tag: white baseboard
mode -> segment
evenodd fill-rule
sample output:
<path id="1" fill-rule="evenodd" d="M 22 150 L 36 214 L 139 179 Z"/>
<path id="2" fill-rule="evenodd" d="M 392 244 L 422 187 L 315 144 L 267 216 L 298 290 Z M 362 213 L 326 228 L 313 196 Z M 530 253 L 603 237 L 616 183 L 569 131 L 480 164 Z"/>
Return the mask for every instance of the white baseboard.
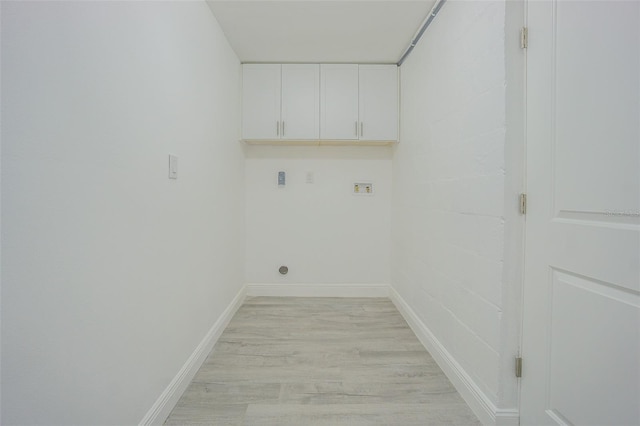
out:
<path id="1" fill-rule="evenodd" d="M 497 409 L 495 415 L 495 426 L 519 426 L 520 424 L 519 414 L 519 410 L 515 408 L 511 409 Z"/>
<path id="2" fill-rule="evenodd" d="M 213 325 L 176 375 L 151 408 L 140 422 L 139 425 L 162 425 L 171 412 L 212 349 L 214 345 L 236 312 L 242 304 L 246 296 L 246 287 L 243 287 Z"/>
<path id="3" fill-rule="evenodd" d="M 265 284 L 253 283 L 247 285 L 247 296 L 295 297 L 389 297 L 389 284 Z"/>
<path id="4" fill-rule="evenodd" d="M 403 316 L 415 334 L 443 371 L 483 425 L 508 426 L 517 426 L 519 422 L 519 413 L 517 409 L 498 409 L 488 397 L 476 384 L 463 368 L 438 340 L 412 309 L 393 287 L 389 287 L 389 292 L 391 300 Z"/>

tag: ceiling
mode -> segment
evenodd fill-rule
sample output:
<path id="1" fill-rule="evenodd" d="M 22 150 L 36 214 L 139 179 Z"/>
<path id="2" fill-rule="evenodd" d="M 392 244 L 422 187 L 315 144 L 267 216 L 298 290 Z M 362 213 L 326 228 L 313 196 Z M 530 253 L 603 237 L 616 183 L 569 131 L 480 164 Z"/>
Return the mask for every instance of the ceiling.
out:
<path id="1" fill-rule="evenodd" d="M 357 1 L 335 0 L 316 1 L 302 0 L 275 1 L 271 0 L 252 1 L 243 0 L 207 0 L 209 5 L 241 62 L 263 62 L 286 63 L 291 62 L 314 63 L 397 63 L 434 4 L 435 0 L 412 1 L 392 0 L 361 0 Z"/>

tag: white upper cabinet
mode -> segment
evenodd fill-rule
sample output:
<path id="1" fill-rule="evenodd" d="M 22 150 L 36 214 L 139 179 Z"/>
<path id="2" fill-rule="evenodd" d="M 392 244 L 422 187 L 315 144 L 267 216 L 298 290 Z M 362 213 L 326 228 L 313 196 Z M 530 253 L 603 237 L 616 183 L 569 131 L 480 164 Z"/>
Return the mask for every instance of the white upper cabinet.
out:
<path id="1" fill-rule="evenodd" d="M 244 64 L 243 69 L 243 111 L 242 138 L 249 141 L 274 141 L 318 141 L 366 141 L 387 143 L 398 140 L 398 71 L 396 65 L 314 64 Z"/>
<path id="2" fill-rule="evenodd" d="M 243 66 L 242 133 L 244 139 L 276 139 L 280 138 L 281 116 L 281 65 L 263 64 L 248 64 Z"/>
<path id="3" fill-rule="evenodd" d="M 359 65 L 359 109 L 360 129 L 359 140 L 379 140 L 396 141 L 398 137 L 398 71 L 396 65 Z"/>
<path id="4" fill-rule="evenodd" d="M 282 127 L 280 135 L 283 140 L 319 139 L 319 109 L 320 103 L 319 96 L 320 70 L 318 64 L 282 64 L 282 90 L 281 113 Z"/>
<path id="5" fill-rule="evenodd" d="M 321 121 L 320 138 L 326 140 L 359 140 L 359 133 L 358 68 L 358 64 L 322 64 L 320 69 L 321 77 L 321 106 L 320 117 Z"/>
<path id="6" fill-rule="evenodd" d="M 243 112 L 242 131 L 243 139 L 252 140 L 267 140 L 286 139 L 290 140 L 319 139 L 319 64 L 298 64 L 284 65 L 262 64 L 244 64 L 243 69 Z"/>
<path id="7" fill-rule="evenodd" d="M 321 65 L 321 125 L 320 136 L 322 140 L 398 141 L 398 74 L 396 65 L 343 65 Z"/>

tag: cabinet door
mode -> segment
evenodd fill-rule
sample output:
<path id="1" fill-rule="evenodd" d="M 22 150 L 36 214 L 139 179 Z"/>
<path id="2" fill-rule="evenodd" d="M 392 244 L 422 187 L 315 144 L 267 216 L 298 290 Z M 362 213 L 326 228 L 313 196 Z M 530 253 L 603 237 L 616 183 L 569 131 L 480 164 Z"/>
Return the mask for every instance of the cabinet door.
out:
<path id="1" fill-rule="evenodd" d="M 398 137 L 398 73 L 396 65 L 359 65 L 359 112 L 361 127 L 360 140 L 381 140 L 396 141 Z"/>
<path id="2" fill-rule="evenodd" d="M 320 114 L 320 139 L 339 140 L 357 140 L 359 135 L 358 94 L 358 64 L 322 64 L 320 70 L 321 77 Z"/>
<path id="3" fill-rule="evenodd" d="M 290 140 L 311 139 L 319 139 L 319 64 L 283 64 L 282 69 L 282 121 L 281 138 Z"/>
<path id="4" fill-rule="evenodd" d="M 242 134 L 244 139 L 280 139 L 281 93 L 281 65 L 265 64 L 245 64 L 243 70 L 242 110 L 243 108 Z"/>

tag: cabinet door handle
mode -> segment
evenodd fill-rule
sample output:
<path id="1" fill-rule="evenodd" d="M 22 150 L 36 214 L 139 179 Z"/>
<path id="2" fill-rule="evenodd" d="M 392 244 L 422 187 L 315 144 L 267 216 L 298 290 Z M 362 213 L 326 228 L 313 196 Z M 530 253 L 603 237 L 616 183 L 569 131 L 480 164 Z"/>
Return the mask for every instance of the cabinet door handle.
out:
<path id="1" fill-rule="evenodd" d="M 279 121 L 276 122 L 276 126 L 277 136 L 281 135 L 280 134 L 280 125 Z"/>
<path id="2" fill-rule="evenodd" d="M 355 136 L 358 137 L 358 123 L 356 120 L 355 125 Z"/>
<path id="3" fill-rule="evenodd" d="M 283 119 L 282 124 L 282 136 L 285 136 L 285 123 Z"/>
<path id="4" fill-rule="evenodd" d="M 363 122 L 360 122 L 360 136 L 363 137 Z"/>

